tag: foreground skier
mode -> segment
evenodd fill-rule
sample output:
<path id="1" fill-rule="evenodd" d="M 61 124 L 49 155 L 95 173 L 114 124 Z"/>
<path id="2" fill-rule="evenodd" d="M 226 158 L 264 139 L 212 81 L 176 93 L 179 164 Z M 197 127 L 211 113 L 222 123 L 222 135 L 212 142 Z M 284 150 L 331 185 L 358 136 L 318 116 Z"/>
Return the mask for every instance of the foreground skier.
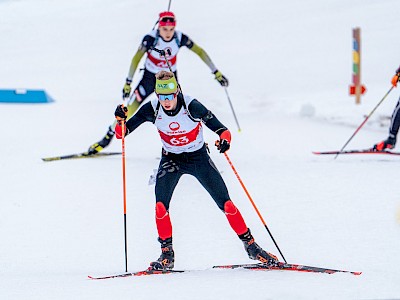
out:
<path id="1" fill-rule="evenodd" d="M 263 250 L 255 241 L 240 212 L 230 199 L 227 188 L 220 174 L 208 154 L 203 135 L 203 123 L 211 130 L 218 134 L 220 139 L 217 147 L 221 154 L 230 148 L 231 135 L 229 130 L 204 106 L 197 100 L 181 93 L 178 87 L 177 82 L 172 72 L 162 71 L 156 74 L 156 83 L 155 92 L 158 98 L 143 105 L 126 123 L 126 136 L 144 122 L 153 122 L 157 128 L 163 145 L 162 156 L 158 170 L 155 189 L 156 203 L 156 224 L 161 245 L 161 256 L 155 261 L 150 264 L 150 268 L 156 270 L 172 269 L 174 265 L 174 253 L 172 241 L 172 227 L 169 214 L 169 206 L 173 192 L 182 174 L 189 174 L 195 176 L 212 197 L 218 206 L 225 214 L 230 225 L 243 243 L 246 251 L 250 258 L 271 266 L 279 263 L 276 256 Z M 114 113 L 118 123 L 115 128 L 115 135 L 118 139 L 122 139 L 122 129 L 121 124 L 126 121 L 128 109 L 120 104 Z"/>

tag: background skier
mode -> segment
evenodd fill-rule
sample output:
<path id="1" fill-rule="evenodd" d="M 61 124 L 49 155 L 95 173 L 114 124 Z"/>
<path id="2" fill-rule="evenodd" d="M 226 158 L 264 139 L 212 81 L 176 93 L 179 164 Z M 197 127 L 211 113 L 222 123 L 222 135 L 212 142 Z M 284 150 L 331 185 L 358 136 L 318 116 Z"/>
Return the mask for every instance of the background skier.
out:
<path id="1" fill-rule="evenodd" d="M 181 47 L 185 46 L 198 55 L 210 69 L 215 76 L 215 79 L 223 86 L 229 86 L 228 79 L 218 70 L 206 52 L 185 34 L 175 29 L 176 23 L 176 19 L 174 13 L 169 11 L 159 13 L 158 28 L 145 35 L 135 55 L 133 56 L 127 78 L 122 91 L 124 98 L 128 99 L 127 105 L 128 109 L 128 119 L 132 116 L 143 101 L 154 91 L 155 79 L 155 74 L 162 70 L 168 70 L 168 66 L 163 57 L 157 52 L 151 49 L 153 47 L 166 51 L 171 67 L 177 79 L 177 55 Z M 98 153 L 108 146 L 113 138 L 116 122 L 109 126 L 105 136 L 99 142 L 95 143 L 89 147 L 88 153 L 93 154 Z M 146 52 L 147 54 L 145 62 L 143 77 L 134 90 L 134 94 L 131 98 L 131 83 L 140 61 Z"/>

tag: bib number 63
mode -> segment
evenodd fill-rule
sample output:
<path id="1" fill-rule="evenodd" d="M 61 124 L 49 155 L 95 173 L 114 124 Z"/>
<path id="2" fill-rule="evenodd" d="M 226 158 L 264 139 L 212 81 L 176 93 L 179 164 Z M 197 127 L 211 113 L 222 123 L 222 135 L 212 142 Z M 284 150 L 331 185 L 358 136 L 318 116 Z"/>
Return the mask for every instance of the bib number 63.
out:
<path id="1" fill-rule="evenodd" d="M 183 137 L 175 138 L 170 139 L 170 142 L 171 144 L 176 146 L 188 144 L 189 143 L 189 139 L 185 136 L 181 136 Z"/>

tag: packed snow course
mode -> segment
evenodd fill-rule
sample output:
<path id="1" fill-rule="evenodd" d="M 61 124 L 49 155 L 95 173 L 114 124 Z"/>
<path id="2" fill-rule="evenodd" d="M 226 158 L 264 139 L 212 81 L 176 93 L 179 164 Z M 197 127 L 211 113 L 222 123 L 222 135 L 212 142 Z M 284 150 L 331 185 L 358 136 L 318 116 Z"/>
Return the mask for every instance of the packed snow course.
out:
<path id="1" fill-rule="evenodd" d="M 191 51 L 182 48 L 178 59 L 179 78 L 184 92 L 200 100 L 231 130 L 233 137 L 229 156 L 288 262 L 362 272 L 360 276 L 345 274 L 313 274 L 281 271 L 211 270 L 212 265 L 251 263 L 224 216 L 200 184 L 190 176 L 183 176 L 174 194 L 170 210 L 173 225 L 176 269 L 199 270 L 186 273 L 90 281 L 87 276 L 116 274 L 125 272 L 121 156 L 51 162 L 43 162 L 40 158 L 84 151 L 103 136 L 112 120 L 115 107 L 121 102 L 121 91 L 133 56 L 143 36 L 152 29 L 159 12 L 167 9 L 168 1 L 89 0 L 85 1 L 16 0 L 0 2 L 0 89 L 19 88 L 44 89 L 55 99 L 55 103 L 35 105 L 0 104 L 0 116 L 2 123 L 1 147 L 0 274 L 0 299 L 214 299 L 400 299 L 400 241 L 399 158 L 376 155 L 317 157 L 311 151 L 338 150 L 390 88 L 390 80 L 399 64 L 398 15 L 400 4 L 397 0 L 255 1 L 172 1 L 171 9 L 177 14 L 177 27 L 207 51 L 215 64 L 230 81 L 228 90 L 242 129 L 238 132 L 226 95 L 205 64 Z M 158 165 L 162 145 L 155 129 L 151 123 L 143 125 L 126 139 L 128 271 L 144 270 L 160 253 L 154 218 L 154 185 L 148 185 L 149 178 Z M 210 155 L 224 177 L 232 199 L 239 208 L 259 244 L 268 251 L 279 254 L 225 158 L 212 146 Z M 388 136 L 388 120 L 400 94 L 395 88 L 346 149 L 366 149 Z M 362 81 L 368 89 L 358 106 L 348 94 L 352 69 L 352 27 L 361 27 L 362 43 Z M 218 136 L 206 129 L 205 138 L 211 146 Z M 113 141 L 107 151 L 121 151 L 121 141 Z M 134 79 L 134 87 L 143 73 L 138 72 Z"/>

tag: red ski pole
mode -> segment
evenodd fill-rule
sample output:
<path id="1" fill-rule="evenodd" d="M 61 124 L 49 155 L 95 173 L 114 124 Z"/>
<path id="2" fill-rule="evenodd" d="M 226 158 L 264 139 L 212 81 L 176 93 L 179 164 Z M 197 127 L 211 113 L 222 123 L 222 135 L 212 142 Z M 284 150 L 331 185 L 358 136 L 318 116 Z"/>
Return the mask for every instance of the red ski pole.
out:
<path id="1" fill-rule="evenodd" d="M 122 134 L 122 139 L 121 137 L 122 145 L 122 170 L 123 190 L 123 202 L 124 222 L 124 229 L 125 249 L 125 271 L 128 272 L 127 248 L 127 222 L 126 195 L 126 165 L 125 160 L 126 162 L 125 155 L 125 128 L 126 130 L 125 122 L 121 122 Z"/>

